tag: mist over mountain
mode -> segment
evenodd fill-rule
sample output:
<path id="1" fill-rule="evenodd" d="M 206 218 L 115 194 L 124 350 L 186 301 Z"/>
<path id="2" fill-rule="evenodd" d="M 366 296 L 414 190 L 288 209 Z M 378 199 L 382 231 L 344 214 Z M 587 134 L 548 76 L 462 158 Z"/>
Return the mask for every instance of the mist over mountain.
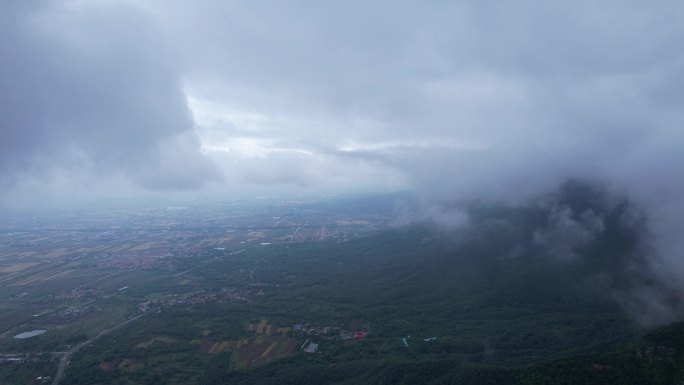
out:
<path id="1" fill-rule="evenodd" d="M 515 243 L 511 245 L 510 255 L 514 257 L 537 256 L 551 259 L 569 270 L 581 272 L 586 283 L 594 285 L 607 296 L 614 297 L 640 324 L 652 326 L 669 322 L 682 317 L 681 284 L 681 274 L 677 271 L 666 272 L 662 269 L 663 259 L 653 247 L 653 240 L 648 225 L 648 219 L 642 210 L 626 197 L 612 195 L 603 187 L 570 180 L 562 185 L 557 191 L 538 198 L 533 202 L 516 209 L 507 209 L 519 212 L 523 218 L 506 223 L 505 215 L 502 223 L 493 222 L 500 232 L 518 234 L 511 236 Z M 476 224 L 475 228 L 488 225 L 492 219 Z M 529 216 L 532 226 L 523 222 L 525 216 Z"/>

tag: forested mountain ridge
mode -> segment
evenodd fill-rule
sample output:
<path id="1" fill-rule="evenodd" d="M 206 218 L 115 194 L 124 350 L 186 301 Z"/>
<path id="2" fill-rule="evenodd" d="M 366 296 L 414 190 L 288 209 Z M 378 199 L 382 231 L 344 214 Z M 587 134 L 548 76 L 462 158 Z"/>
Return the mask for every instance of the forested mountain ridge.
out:
<path id="1" fill-rule="evenodd" d="M 653 271 L 646 218 L 630 201 L 592 185 L 570 181 L 556 191 L 516 205 L 473 203 L 460 206 L 468 219 L 457 226 L 441 226 L 427 220 L 345 240 L 327 240 L 252 249 L 237 254 L 216 249 L 201 260 L 189 260 L 187 266 L 208 285 L 228 285 L 259 288 L 259 293 L 246 303 L 169 308 L 138 321 L 139 327 L 121 333 L 125 338 L 103 338 L 101 343 L 75 356 L 65 383 L 85 384 L 95 378 L 101 383 L 155 383 L 169 375 L 175 382 L 231 384 L 249 383 L 376 384 L 476 384 L 671 383 L 681 375 L 684 327 L 681 323 L 657 328 L 680 313 L 678 294 Z M 367 337 L 351 343 L 325 337 L 294 335 L 298 346 L 315 340 L 319 350 L 316 354 L 299 353 L 249 368 L 236 366 L 245 359 L 244 349 L 236 348 L 206 357 L 197 353 L 196 344 L 204 341 L 209 330 L 222 330 L 212 340 L 243 338 L 245 325 L 266 321 L 280 327 L 302 324 L 348 328 L 368 332 Z M 99 369 L 113 358 L 148 368 L 131 372 Z M 641 293 L 648 293 L 668 316 L 662 320 L 653 316 Z M 176 342 L 144 351 L 135 347 L 157 338 Z"/>

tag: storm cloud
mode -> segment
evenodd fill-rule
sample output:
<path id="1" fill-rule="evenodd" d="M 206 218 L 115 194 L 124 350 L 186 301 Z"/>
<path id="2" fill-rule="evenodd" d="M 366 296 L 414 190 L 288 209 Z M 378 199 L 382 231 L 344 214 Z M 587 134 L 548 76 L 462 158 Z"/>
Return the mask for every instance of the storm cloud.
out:
<path id="1" fill-rule="evenodd" d="M 470 2 L 348 2 L 332 4 L 200 1 L 111 1 L 96 3 L 79 1 L 5 2 L 2 7 L 2 151 L 0 165 L 4 182 L 55 167 L 77 170 L 86 166 L 101 178 L 120 173 L 141 187 L 166 189 L 200 187 L 208 180 L 227 179 L 226 188 L 242 183 L 272 186 L 328 186 L 381 189 L 418 188 L 435 195 L 516 199 L 553 187 L 570 176 L 598 178 L 648 198 L 657 194 L 658 201 L 678 198 L 683 182 L 669 176 L 680 162 L 684 133 L 681 129 L 684 73 L 683 27 L 678 22 L 684 9 L 677 1 L 664 2 L 655 7 L 630 1 L 573 3 L 524 1 L 515 4 Z"/>

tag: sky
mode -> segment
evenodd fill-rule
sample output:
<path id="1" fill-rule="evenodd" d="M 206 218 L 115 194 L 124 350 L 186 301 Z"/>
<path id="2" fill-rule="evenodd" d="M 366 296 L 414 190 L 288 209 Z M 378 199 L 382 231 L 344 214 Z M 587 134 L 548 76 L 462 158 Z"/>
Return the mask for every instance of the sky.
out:
<path id="1" fill-rule="evenodd" d="M 7 206 L 21 202 L 151 196 L 229 196 L 240 193 L 414 191 L 436 202 L 476 198 L 515 201 L 549 189 L 571 176 L 597 181 L 629 194 L 656 215 L 674 210 L 683 214 L 684 182 L 681 169 L 684 159 L 684 22 L 684 2 L 664 0 L 655 5 L 637 1 L 353 1 L 327 2 L 281 1 L 69 0 L 63 1 L 5 0 L 0 5 L 0 200 Z"/>

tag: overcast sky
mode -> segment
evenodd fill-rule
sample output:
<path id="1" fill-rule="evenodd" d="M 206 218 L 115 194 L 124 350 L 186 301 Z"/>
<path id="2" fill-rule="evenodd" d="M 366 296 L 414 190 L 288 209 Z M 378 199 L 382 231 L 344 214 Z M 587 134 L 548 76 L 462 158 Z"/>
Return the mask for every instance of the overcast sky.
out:
<path id="1" fill-rule="evenodd" d="M 478 197 L 514 200 L 550 188 L 570 176 L 596 179 L 626 191 L 651 207 L 678 206 L 684 194 L 684 107 L 684 2 L 667 0 L 654 3 L 639 1 L 301 1 L 137 0 L 63 1 L 5 0 L 0 3 L 0 183 L 4 202 L 80 197 L 112 197 L 142 194 L 231 194 L 240 191 L 385 191 L 412 189 L 442 200 Z"/>

